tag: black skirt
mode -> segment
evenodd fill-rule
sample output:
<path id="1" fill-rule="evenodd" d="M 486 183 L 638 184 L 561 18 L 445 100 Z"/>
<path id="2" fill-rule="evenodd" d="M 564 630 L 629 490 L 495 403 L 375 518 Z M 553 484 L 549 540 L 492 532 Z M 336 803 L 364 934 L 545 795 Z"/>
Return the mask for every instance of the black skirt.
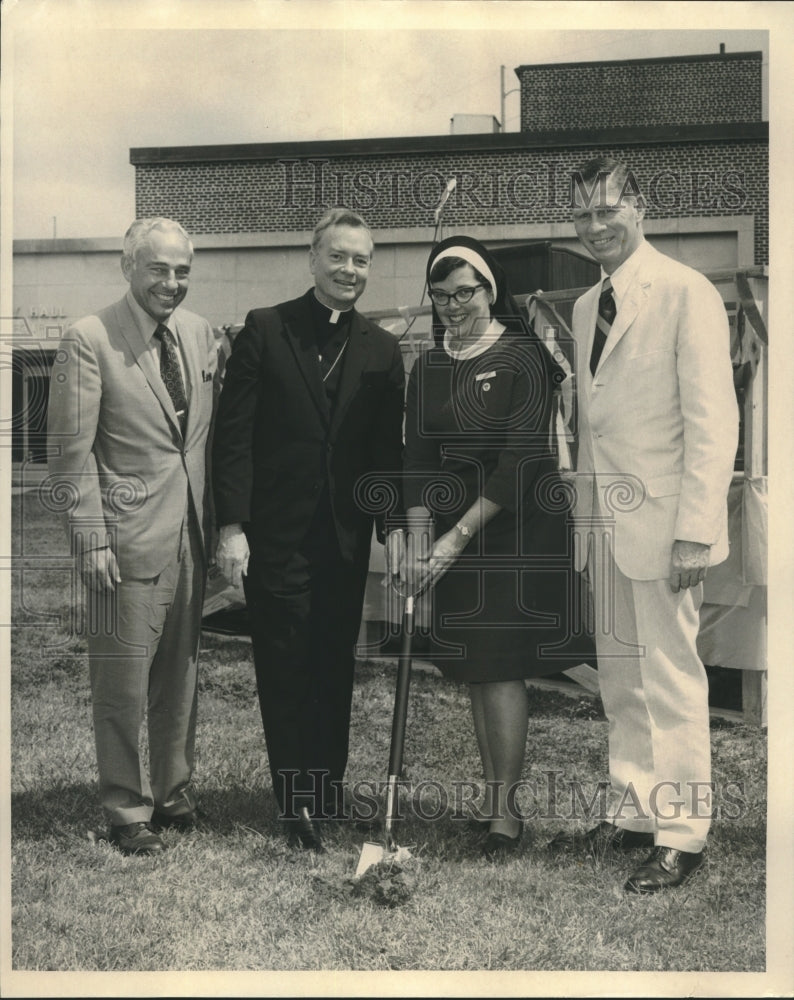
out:
<path id="1" fill-rule="evenodd" d="M 537 511 L 523 520 L 524 531 L 518 546 L 512 517 L 503 511 L 467 547 L 460 558 L 437 583 L 428 597 L 433 607 L 429 657 L 446 677 L 462 682 L 479 683 L 524 679 L 557 673 L 583 663 L 596 666 L 594 643 L 587 632 L 586 591 L 581 575 L 573 569 L 571 524 L 567 511 L 553 513 Z"/>

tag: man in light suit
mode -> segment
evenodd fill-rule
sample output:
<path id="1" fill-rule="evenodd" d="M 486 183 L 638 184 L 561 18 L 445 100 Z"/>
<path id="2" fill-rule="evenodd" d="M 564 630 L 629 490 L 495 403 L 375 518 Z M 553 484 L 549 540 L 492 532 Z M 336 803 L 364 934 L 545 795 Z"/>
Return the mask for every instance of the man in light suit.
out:
<path id="1" fill-rule="evenodd" d="M 191 786 L 196 716 L 197 662 L 206 560 L 203 537 L 206 444 L 212 411 L 216 340 L 207 321 L 179 307 L 187 293 L 194 248 L 181 225 L 165 218 L 136 219 L 125 236 L 120 266 L 130 288 L 120 301 L 76 322 L 64 335 L 52 372 L 47 435 L 55 451 L 50 460 L 51 486 L 72 493 L 69 521 L 72 549 L 87 590 L 88 652 L 101 803 L 110 822 L 110 840 L 125 854 L 158 854 L 165 846 L 157 828 L 187 828 L 195 822 L 196 802 Z M 139 755 L 139 734 L 147 711 L 151 781 Z"/>
<path id="2" fill-rule="evenodd" d="M 354 667 L 354 646 L 360 626 L 375 508 L 367 499 L 367 477 L 380 476 L 398 494 L 401 463 L 404 369 L 398 339 L 360 315 L 354 308 L 367 283 L 374 248 L 370 230 L 360 216 L 345 209 L 332 209 L 317 223 L 308 259 L 315 285 L 299 298 L 249 313 L 227 363 L 214 433 L 213 476 L 219 539 L 216 561 L 231 583 L 243 582 L 250 618 L 257 685 L 274 791 L 292 844 L 319 852 L 323 851 L 320 820 L 343 814 L 341 788 L 347 761 Z M 378 516 L 378 534 L 383 542 L 385 518 Z"/>
<path id="3" fill-rule="evenodd" d="M 738 412 L 733 384 L 726 313 L 720 294 L 703 275 L 659 253 L 645 241 L 642 230 L 645 205 L 634 178 L 626 166 L 607 158 L 588 162 L 574 178 L 573 218 L 579 240 L 602 267 L 602 280 L 576 302 L 573 315 L 579 414 L 576 507 L 577 569 L 588 565 L 594 600 L 600 689 L 609 723 L 610 791 L 607 819 L 579 839 L 561 834 L 552 845 L 582 847 L 590 853 L 653 846 L 653 850 L 626 881 L 625 890 L 644 893 L 683 884 L 702 863 L 710 819 L 710 755 L 707 675 L 696 651 L 702 583 L 709 566 L 727 558 L 727 497 L 737 445 Z"/>

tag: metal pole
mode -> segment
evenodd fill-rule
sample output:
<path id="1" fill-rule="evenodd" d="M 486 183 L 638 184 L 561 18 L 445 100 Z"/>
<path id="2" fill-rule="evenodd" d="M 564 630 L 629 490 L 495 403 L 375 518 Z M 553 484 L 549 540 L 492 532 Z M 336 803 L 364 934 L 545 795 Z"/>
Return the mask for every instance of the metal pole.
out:
<path id="1" fill-rule="evenodd" d="M 500 128 L 501 132 L 505 132 L 505 65 L 500 65 L 500 110 L 501 114 L 500 123 Z"/>

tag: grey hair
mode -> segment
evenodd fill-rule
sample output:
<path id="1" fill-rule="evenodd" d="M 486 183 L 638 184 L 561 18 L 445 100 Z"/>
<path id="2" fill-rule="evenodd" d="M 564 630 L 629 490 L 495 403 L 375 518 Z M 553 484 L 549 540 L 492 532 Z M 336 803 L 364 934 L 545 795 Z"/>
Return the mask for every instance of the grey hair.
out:
<path id="1" fill-rule="evenodd" d="M 335 226 L 343 225 L 366 230 L 374 247 L 374 242 L 370 228 L 361 215 L 344 207 L 336 207 L 330 209 L 320 218 L 315 227 L 312 236 L 311 248 L 314 252 L 318 249 L 323 233 L 328 229 Z"/>
<path id="2" fill-rule="evenodd" d="M 183 238 L 189 249 L 191 258 L 194 252 L 192 241 L 183 227 L 177 221 L 163 217 L 149 217 L 135 220 L 128 229 L 125 235 L 123 245 L 123 257 L 132 262 L 140 249 L 147 241 L 151 231 L 176 232 Z"/>

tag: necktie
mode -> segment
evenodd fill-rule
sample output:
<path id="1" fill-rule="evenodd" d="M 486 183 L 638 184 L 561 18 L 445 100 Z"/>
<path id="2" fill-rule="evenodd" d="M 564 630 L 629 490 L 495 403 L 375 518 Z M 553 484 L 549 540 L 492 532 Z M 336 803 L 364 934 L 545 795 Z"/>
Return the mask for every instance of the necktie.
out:
<path id="1" fill-rule="evenodd" d="M 158 324 L 154 334 L 161 344 L 160 359 L 160 373 L 173 404 L 179 420 L 181 430 L 184 436 L 187 417 L 187 400 L 175 343 L 171 332 L 164 324 Z"/>
<path id="2" fill-rule="evenodd" d="M 604 281 L 599 301 L 598 312 L 590 361 L 590 372 L 594 375 L 613 322 L 616 314 L 616 308 L 610 279 L 607 277 Z"/>

